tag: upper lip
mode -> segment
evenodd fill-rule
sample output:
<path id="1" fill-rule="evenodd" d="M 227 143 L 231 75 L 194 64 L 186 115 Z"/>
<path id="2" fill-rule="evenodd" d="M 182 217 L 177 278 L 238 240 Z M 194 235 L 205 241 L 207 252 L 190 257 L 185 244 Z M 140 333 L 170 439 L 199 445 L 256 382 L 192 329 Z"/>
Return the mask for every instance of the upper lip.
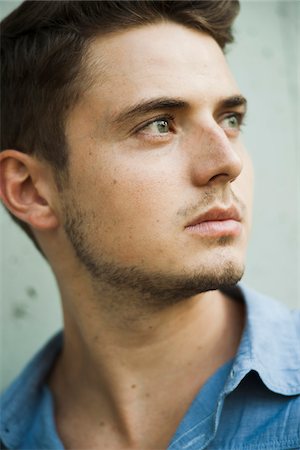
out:
<path id="1" fill-rule="evenodd" d="M 197 217 L 187 224 L 187 227 L 192 226 L 194 226 L 203 222 L 210 221 L 219 221 L 230 220 L 241 221 L 242 218 L 239 209 L 234 206 L 229 207 L 225 209 L 226 208 L 222 208 L 216 207 L 211 209 L 206 212 L 199 215 Z"/>

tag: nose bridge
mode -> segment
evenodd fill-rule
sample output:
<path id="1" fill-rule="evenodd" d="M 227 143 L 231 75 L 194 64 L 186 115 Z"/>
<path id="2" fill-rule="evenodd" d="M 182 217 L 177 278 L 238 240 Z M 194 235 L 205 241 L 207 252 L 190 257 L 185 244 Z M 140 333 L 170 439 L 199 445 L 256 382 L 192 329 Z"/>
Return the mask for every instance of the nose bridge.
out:
<path id="1" fill-rule="evenodd" d="M 193 142 L 193 157 L 192 166 L 194 175 L 197 183 L 206 184 L 214 180 L 223 180 L 226 182 L 230 182 L 238 177 L 242 169 L 242 160 L 235 145 L 233 140 L 229 139 L 223 129 L 215 122 L 200 126 Z"/>

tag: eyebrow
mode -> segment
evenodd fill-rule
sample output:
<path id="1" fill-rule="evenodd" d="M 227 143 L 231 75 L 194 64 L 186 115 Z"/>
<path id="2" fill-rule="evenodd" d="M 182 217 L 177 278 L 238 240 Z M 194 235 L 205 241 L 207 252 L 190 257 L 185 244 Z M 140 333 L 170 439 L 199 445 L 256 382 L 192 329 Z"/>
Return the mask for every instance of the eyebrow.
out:
<path id="1" fill-rule="evenodd" d="M 146 100 L 142 100 L 136 104 L 122 111 L 118 115 L 114 116 L 112 122 L 118 124 L 116 123 L 121 123 L 138 116 L 144 115 L 148 113 L 154 112 L 165 109 L 183 109 L 189 106 L 188 103 L 180 99 L 174 99 L 166 97 L 155 98 L 157 99 Z"/>
<path id="2" fill-rule="evenodd" d="M 189 103 L 181 99 L 164 97 L 147 100 L 142 100 L 135 104 L 127 108 L 116 115 L 112 119 L 112 124 L 118 124 L 129 120 L 139 116 L 158 111 L 163 110 L 181 110 L 186 108 L 190 106 Z M 220 100 L 218 103 L 218 109 L 222 109 L 243 106 L 246 108 L 247 100 L 241 95 L 234 95 Z"/>
<path id="3" fill-rule="evenodd" d="M 241 95 L 235 95 L 237 96 L 233 96 L 226 98 L 222 99 L 219 103 L 219 107 L 220 109 L 231 108 L 242 106 L 246 109 L 247 107 L 247 101 L 245 97 Z"/>

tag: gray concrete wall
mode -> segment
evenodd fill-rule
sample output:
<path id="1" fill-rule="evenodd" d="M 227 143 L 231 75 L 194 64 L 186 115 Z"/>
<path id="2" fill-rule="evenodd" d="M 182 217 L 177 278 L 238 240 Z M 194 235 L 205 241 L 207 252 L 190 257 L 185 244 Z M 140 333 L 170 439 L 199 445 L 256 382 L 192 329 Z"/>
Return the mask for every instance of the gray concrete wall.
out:
<path id="1" fill-rule="evenodd" d="M 253 159 L 256 173 L 256 183 L 254 225 L 247 263 L 247 269 L 244 280 L 251 286 L 280 300 L 291 307 L 300 307 L 300 181 L 299 132 L 296 127 L 300 125 L 299 114 L 299 62 L 300 56 L 299 33 L 300 2 L 286 1 L 243 1 L 241 13 L 236 23 L 236 43 L 228 53 L 228 58 L 242 90 L 249 99 L 249 114 L 243 135 Z M 61 317 L 58 292 L 51 271 L 27 238 L 12 222 L 2 208 L 0 212 L 1 230 L 1 355 L 0 389 L 8 384 L 29 358 L 54 331 L 61 327 Z M 0 3 L 2 18 L 19 2 L 4 1 Z"/>

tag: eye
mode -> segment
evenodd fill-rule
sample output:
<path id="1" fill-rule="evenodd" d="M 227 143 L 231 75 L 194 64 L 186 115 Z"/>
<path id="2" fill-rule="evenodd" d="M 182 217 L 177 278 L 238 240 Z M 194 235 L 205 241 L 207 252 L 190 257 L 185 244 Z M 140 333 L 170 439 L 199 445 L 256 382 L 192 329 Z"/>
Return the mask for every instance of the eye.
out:
<path id="1" fill-rule="evenodd" d="M 243 116 L 245 116 L 241 113 L 235 112 L 237 113 L 232 113 L 224 117 L 221 123 L 221 126 L 225 129 L 235 130 L 239 131 L 243 123 Z"/>
<path id="2" fill-rule="evenodd" d="M 173 125 L 174 117 L 172 116 L 165 116 L 163 117 L 157 118 L 150 121 L 149 121 L 141 126 L 136 130 L 136 132 L 148 135 L 155 136 L 162 136 L 167 135 L 171 132 L 174 131 L 174 123 Z"/>
<path id="3" fill-rule="evenodd" d="M 164 134 L 169 132 L 169 123 L 167 120 L 161 119 L 159 120 L 157 120 L 148 125 L 149 132 L 150 131 L 157 132 L 161 134 Z"/>

